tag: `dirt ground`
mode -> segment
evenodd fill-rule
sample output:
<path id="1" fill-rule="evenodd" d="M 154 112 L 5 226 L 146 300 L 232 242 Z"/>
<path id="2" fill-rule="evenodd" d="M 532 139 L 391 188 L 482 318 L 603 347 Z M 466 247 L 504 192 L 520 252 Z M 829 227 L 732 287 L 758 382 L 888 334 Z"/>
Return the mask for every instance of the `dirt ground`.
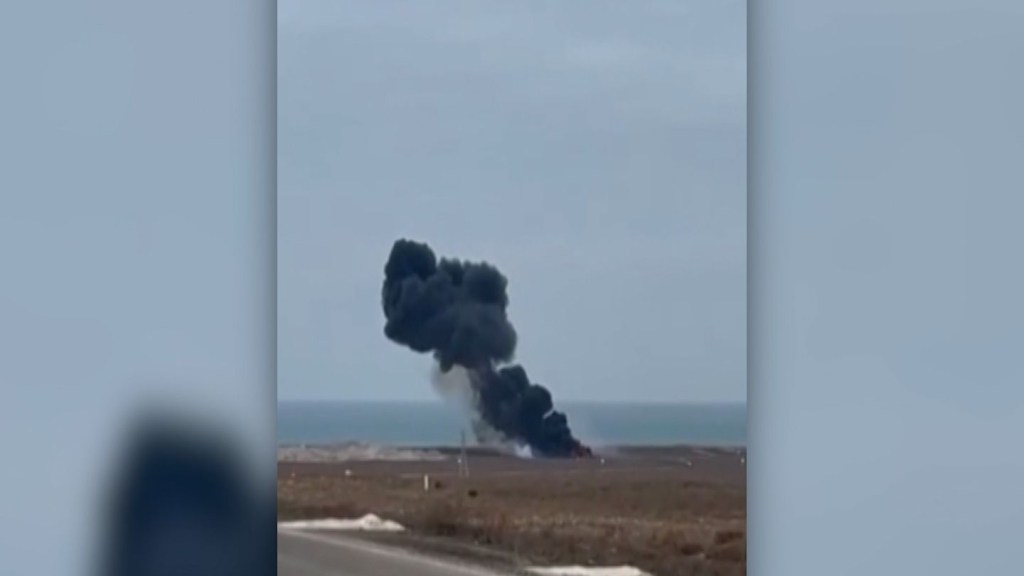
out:
<path id="1" fill-rule="evenodd" d="M 738 576 L 746 573 L 746 483 L 745 450 L 728 448 L 672 447 L 668 448 L 621 448 L 584 460 L 525 459 L 478 450 L 469 454 L 470 477 L 457 476 L 456 450 L 441 449 L 450 459 L 439 461 L 278 462 L 278 520 L 331 517 L 353 517 L 371 513 L 403 523 L 412 533 L 405 538 L 425 537 L 421 545 L 440 541 L 469 544 L 535 564 L 634 565 L 657 576 L 719 575 Z M 428 475 L 430 489 L 425 492 L 423 475 Z"/>

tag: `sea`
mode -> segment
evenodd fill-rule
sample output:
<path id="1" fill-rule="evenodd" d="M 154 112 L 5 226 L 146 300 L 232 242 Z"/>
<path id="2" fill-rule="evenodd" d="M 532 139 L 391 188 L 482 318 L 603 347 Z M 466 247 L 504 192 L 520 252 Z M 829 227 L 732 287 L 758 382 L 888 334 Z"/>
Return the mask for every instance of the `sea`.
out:
<path id="1" fill-rule="evenodd" d="M 462 431 L 466 429 L 467 441 L 472 442 L 468 416 L 455 406 L 439 401 L 431 402 L 279 401 L 277 407 L 277 437 L 279 445 L 310 445 L 361 442 L 399 446 L 458 446 Z M 683 403 L 612 403 L 564 402 L 555 407 L 567 415 L 570 426 L 577 437 L 590 445 L 662 445 L 685 444 L 735 446 L 746 446 L 746 403 L 703 404 Z"/>

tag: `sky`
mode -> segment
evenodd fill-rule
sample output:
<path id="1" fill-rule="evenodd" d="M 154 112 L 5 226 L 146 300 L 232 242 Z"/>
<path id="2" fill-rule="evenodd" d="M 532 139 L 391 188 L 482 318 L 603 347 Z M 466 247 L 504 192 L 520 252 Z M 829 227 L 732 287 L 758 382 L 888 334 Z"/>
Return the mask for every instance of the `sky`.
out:
<path id="1" fill-rule="evenodd" d="M 386 340 L 380 303 L 384 264 L 394 240 L 404 237 L 429 243 L 439 255 L 492 262 L 509 278 L 509 315 L 520 337 L 516 360 L 558 400 L 685 402 L 746 401 L 746 13 L 743 1 L 601 2 L 356 2 L 285 0 L 278 5 L 278 399 L 429 400 L 431 359 Z"/>

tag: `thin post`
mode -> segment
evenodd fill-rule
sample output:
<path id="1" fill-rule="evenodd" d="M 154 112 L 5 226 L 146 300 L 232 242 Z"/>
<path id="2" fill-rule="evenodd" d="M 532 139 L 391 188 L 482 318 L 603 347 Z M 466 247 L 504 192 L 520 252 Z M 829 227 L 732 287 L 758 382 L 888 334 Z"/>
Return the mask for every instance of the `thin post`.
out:
<path id="1" fill-rule="evenodd" d="M 468 477 L 469 475 L 468 454 L 466 448 L 466 442 L 465 429 L 463 428 L 460 435 L 461 443 L 460 475 L 463 476 Z"/>

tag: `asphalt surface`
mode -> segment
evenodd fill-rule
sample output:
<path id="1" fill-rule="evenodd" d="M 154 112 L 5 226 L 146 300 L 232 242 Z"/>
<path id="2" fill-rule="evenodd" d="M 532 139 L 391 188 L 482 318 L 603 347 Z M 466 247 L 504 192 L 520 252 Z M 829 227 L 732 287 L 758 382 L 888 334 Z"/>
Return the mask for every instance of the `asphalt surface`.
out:
<path id="1" fill-rule="evenodd" d="M 495 576 L 510 576 L 511 573 L 504 573 L 425 556 L 399 549 L 381 546 L 330 532 L 278 530 L 277 574 L 281 576 Z"/>

